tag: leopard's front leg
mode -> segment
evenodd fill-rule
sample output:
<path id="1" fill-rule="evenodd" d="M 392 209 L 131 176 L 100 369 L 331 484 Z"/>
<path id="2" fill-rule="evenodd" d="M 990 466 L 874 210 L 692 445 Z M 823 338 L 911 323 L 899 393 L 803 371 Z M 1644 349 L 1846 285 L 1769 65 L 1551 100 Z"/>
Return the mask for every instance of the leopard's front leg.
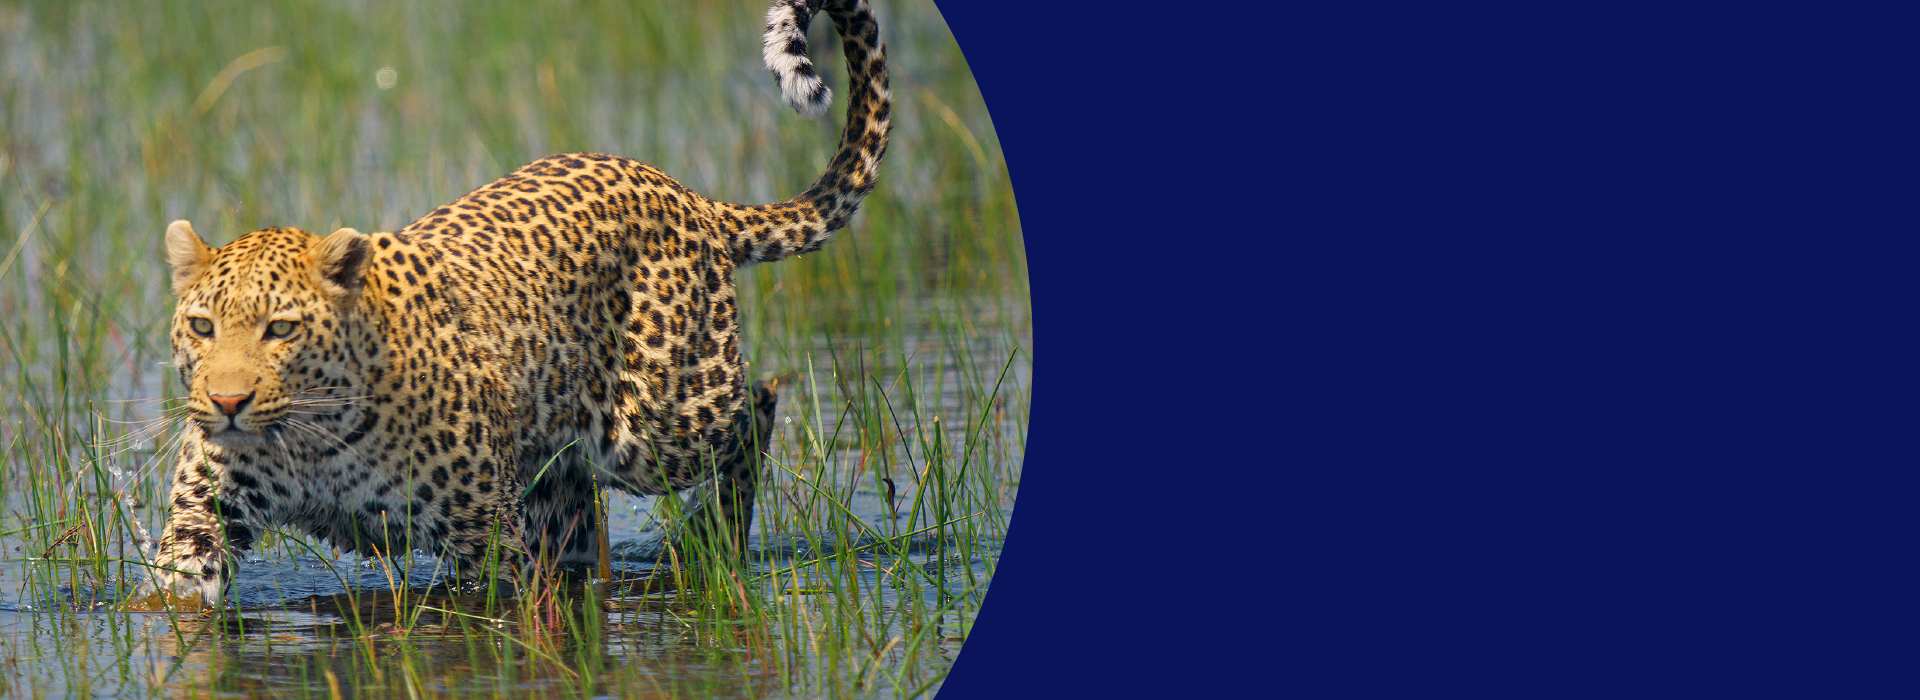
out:
<path id="1" fill-rule="evenodd" d="M 444 452 L 440 455 L 453 468 L 445 470 L 422 469 L 422 473 L 443 473 L 449 475 L 448 485 L 470 474 L 465 469 L 472 469 L 472 491 L 443 489 L 432 493 L 436 499 L 451 499 L 456 505 L 450 509 L 427 508 L 421 525 L 440 534 L 428 538 L 437 541 L 436 551 L 453 559 L 460 580 L 471 583 L 484 581 L 491 576 L 515 577 L 538 550 L 538 530 L 532 529 L 527 519 L 528 511 L 520 499 L 524 493 L 513 435 L 496 427 L 508 422 L 495 417 L 473 428 L 462 424 L 451 429 L 457 434 L 477 433 L 484 447 Z"/>
<path id="2" fill-rule="evenodd" d="M 170 496 L 171 509 L 158 547 L 158 554 L 149 578 L 148 593 L 170 593 L 173 602 L 190 604 L 196 599 L 207 607 L 218 607 L 234 574 L 240 553 L 249 550 L 262 524 L 252 511 L 243 487 L 247 477 L 218 462 L 222 455 L 217 449 L 189 437 L 176 466 Z"/>

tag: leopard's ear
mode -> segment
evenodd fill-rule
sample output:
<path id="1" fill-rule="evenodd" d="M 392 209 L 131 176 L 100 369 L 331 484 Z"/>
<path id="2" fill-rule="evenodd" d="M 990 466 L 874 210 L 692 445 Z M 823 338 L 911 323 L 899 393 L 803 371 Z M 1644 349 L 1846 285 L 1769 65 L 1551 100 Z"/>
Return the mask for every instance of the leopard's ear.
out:
<path id="1" fill-rule="evenodd" d="M 212 256 L 213 250 L 199 238 L 187 220 L 176 220 L 170 224 L 166 232 L 166 255 L 172 270 L 172 285 L 175 295 L 179 296 L 204 269 Z"/>
<path id="2" fill-rule="evenodd" d="M 364 286 L 363 274 L 371 252 L 368 236 L 351 228 L 342 228 L 322 240 L 309 251 L 314 277 L 322 291 L 340 303 L 351 302 L 360 292 Z"/>

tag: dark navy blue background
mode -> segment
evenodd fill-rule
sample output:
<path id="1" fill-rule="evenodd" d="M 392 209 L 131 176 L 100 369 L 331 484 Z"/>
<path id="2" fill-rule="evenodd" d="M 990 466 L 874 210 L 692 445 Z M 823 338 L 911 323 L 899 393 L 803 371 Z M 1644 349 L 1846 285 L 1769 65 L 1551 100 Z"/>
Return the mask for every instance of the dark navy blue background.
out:
<path id="1" fill-rule="evenodd" d="M 1914 596 L 1915 257 L 1912 41 L 1895 30 L 1910 18 L 1759 5 L 1475 9 L 1373 5 L 1331 13 L 1282 6 L 1063 4 L 1057 7 L 943 2 L 1007 152 L 1030 258 L 1038 361 L 1024 480 L 998 577 L 941 698 L 1258 695 L 1263 696 L 1727 696 L 1740 693 L 1853 696 L 1912 681 Z"/>

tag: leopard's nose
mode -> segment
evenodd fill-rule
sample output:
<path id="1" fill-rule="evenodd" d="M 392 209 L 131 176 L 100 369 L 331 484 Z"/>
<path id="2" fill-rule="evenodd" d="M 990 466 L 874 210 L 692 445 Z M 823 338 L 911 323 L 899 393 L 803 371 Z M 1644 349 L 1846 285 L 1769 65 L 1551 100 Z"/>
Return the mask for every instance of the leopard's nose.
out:
<path id="1" fill-rule="evenodd" d="M 209 394 L 209 399 L 219 406 L 225 416 L 234 416 L 248 403 L 254 398 L 254 393 L 244 394 L 229 394 L 223 395 Z"/>

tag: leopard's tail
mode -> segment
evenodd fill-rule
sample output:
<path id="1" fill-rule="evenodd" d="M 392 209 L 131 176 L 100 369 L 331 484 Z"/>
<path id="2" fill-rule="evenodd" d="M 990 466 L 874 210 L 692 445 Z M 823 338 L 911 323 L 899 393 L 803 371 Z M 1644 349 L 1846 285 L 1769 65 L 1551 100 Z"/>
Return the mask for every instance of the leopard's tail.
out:
<path id="1" fill-rule="evenodd" d="M 874 185 L 878 166 L 887 146 L 891 105 L 884 47 L 880 40 L 878 26 L 867 0 L 775 0 L 768 14 L 763 56 L 782 87 L 783 99 L 806 117 L 817 116 L 826 110 L 831 94 L 815 70 L 807 54 L 806 29 L 815 13 L 823 9 L 833 22 L 841 38 L 849 74 L 846 124 L 838 148 L 827 169 L 807 191 L 783 203 L 751 206 L 716 203 L 721 224 L 730 233 L 729 248 L 736 265 L 775 261 L 821 248 L 835 231 L 844 226 Z"/>

